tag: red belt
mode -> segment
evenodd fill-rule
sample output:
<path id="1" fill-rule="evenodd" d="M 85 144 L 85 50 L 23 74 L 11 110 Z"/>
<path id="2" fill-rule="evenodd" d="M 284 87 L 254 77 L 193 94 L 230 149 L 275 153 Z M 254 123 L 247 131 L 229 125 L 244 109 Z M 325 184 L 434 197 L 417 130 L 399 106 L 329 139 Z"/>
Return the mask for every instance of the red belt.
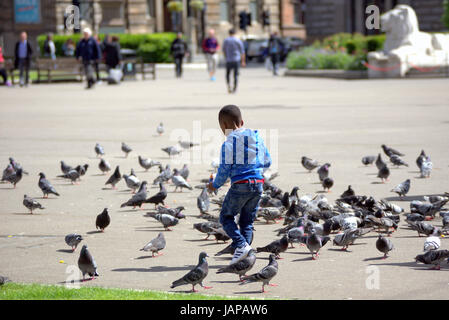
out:
<path id="1" fill-rule="evenodd" d="M 242 180 L 234 182 L 234 184 L 240 184 L 247 183 L 251 183 L 251 181 L 249 180 Z M 264 183 L 264 179 L 258 179 L 260 180 L 255 180 L 254 183 Z"/>

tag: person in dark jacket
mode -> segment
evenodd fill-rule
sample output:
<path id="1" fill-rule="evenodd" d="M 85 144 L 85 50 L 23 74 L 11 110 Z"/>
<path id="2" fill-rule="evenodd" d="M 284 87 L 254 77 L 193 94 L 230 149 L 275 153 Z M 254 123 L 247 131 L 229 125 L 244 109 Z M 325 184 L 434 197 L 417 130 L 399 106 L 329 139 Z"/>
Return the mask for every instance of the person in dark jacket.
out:
<path id="1" fill-rule="evenodd" d="M 119 38 L 116 36 L 107 36 L 108 40 L 104 42 L 104 53 L 105 63 L 107 67 L 108 71 L 117 67 L 120 63 L 122 59 L 120 52 Z"/>
<path id="2" fill-rule="evenodd" d="M 82 61 L 87 80 L 87 89 L 92 88 L 95 82 L 94 75 L 94 63 L 98 60 L 101 55 L 101 50 L 96 40 L 92 36 L 92 31 L 88 28 L 83 29 L 83 38 L 78 42 L 75 53 L 76 58 L 79 62 L 80 58 Z"/>
<path id="3" fill-rule="evenodd" d="M 280 60 L 284 46 L 283 42 L 282 42 L 277 33 L 278 32 L 274 32 L 270 37 L 268 44 L 268 54 L 270 57 L 272 63 L 273 69 L 273 75 L 278 75 L 278 68 L 280 61 Z"/>
<path id="4" fill-rule="evenodd" d="M 182 33 L 179 32 L 176 39 L 172 42 L 171 47 L 171 53 L 174 59 L 175 65 L 175 69 L 176 77 L 179 78 L 182 76 L 182 65 L 184 56 L 188 55 L 188 48 L 186 43 L 182 38 Z"/>
<path id="5" fill-rule="evenodd" d="M 20 86 L 28 86 L 29 78 L 29 70 L 31 59 L 33 52 L 32 48 L 30 44 L 27 39 L 27 32 L 22 32 L 20 36 L 21 40 L 16 43 L 15 50 L 15 68 L 20 70 Z M 25 81 L 23 75 L 25 71 Z"/>

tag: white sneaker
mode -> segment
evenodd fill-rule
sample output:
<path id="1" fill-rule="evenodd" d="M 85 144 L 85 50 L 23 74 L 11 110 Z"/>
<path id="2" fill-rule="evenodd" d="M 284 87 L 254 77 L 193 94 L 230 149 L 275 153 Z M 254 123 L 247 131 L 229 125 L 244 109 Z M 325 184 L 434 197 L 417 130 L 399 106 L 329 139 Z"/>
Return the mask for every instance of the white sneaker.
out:
<path id="1" fill-rule="evenodd" d="M 248 244 L 247 243 L 244 247 L 238 248 L 235 251 L 232 259 L 230 263 L 231 264 L 237 263 L 238 262 L 247 257 L 248 254 L 251 249 L 252 249 L 250 245 Z"/>

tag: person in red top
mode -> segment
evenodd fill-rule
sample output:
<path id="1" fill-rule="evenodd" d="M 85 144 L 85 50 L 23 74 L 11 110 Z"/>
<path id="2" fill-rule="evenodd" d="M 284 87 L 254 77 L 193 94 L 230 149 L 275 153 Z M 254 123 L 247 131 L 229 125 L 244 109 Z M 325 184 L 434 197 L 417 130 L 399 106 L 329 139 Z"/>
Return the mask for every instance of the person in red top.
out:
<path id="1" fill-rule="evenodd" d="M 5 85 L 10 86 L 11 86 L 11 83 L 8 81 L 7 77 L 7 73 L 5 67 L 5 63 L 2 51 L 2 47 L 0 45 L 0 75 L 3 79 Z"/>
<path id="2" fill-rule="evenodd" d="M 215 36 L 215 32 L 214 29 L 210 29 L 208 33 L 208 37 L 203 40 L 202 45 L 203 50 L 206 56 L 208 70 L 210 77 L 211 81 L 215 81 L 216 80 L 215 75 L 216 69 L 218 62 L 218 56 L 217 52 L 219 48 L 219 45 L 217 40 Z"/>

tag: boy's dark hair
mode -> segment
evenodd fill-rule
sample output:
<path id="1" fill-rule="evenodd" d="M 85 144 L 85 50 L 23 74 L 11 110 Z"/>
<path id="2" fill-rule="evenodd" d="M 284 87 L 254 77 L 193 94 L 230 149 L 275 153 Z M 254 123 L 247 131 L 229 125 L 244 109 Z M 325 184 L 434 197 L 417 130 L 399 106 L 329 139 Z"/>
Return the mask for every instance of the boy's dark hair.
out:
<path id="1" fill-rule="evenodd" d="M 235 33 L 235 29 L 233 28 L 229 30 L 229 34 L 232 35 L 236 34 Z"/>
<path id="2" fill-rule="evenodd" d="M 219 121 L 226 121 L 231 122 L 237 125 L 241 125 L 242 117 L 240 109 L 237 106 L 233 105 L 226 105 L 220 110 L 219 115 Z"/>

